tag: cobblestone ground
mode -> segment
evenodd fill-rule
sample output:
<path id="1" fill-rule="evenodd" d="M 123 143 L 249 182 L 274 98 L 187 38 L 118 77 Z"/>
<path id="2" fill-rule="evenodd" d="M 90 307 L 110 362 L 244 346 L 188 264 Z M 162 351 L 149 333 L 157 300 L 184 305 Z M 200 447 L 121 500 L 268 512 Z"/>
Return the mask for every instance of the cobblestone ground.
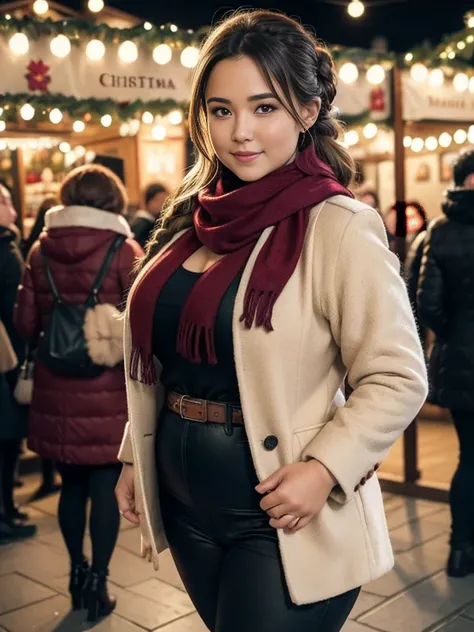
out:
<path id="1" fill-rule="evenodd" d="M 156 572 L 139 557 L 139 532 L 124 521 L 110 571 L 111 588 L 118 598 L 117 610 L 112 616 L 88 628 L 84 621 L 84 612 L 70 613 L 67 592 L 68 561 L 56 520 L 58 495 L 30 505 L 29 510 L 32 519 L 38 526 L 37 538 L 25 542 L 0 547 L 0 632 L 80 632 L 89 629 L 105 632 L 206 632 L 183 587 L 169 554 L 162 555 L 160 572 Z M 444 570 L 448 549 L 449 511 L 445 505 L 425 501 L 385 495 L 387 517 L 396 556 L 396 568 L 383 578 L 365 586 L 343 632 L 430 632 L 441 630 L 447 632 L 474 632 L 474 576 L 459 580 L 448 579 Z M 28 489 L 35 485 L 30 479 Z M 26 497 L 28 488 L 21 495 Z"/>

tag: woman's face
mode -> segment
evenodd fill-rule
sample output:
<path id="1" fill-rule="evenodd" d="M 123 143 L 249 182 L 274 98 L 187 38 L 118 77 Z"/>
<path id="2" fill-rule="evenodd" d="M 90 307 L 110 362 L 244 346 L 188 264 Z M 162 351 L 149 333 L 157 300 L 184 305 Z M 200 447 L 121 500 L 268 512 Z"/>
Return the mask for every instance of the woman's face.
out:
<path id="1" fill-rule="evenodd" d="M 292 117 L 283 106 L 281 101 L 273 95 L 255 62 L 246 56 L 235 59 L 227 59 L 218 63 L 210 74 L 206 91 L 208 127 L 214 150 L 219 160 L 239 178 L 248 182 L 255 181 L 293 160 L 296 153 L 299 135 L 304 130 Z M 297 107 L 306 128 L 311 127 L 316 121 L 320 105 L 318 99 L 306 107 Z"/>

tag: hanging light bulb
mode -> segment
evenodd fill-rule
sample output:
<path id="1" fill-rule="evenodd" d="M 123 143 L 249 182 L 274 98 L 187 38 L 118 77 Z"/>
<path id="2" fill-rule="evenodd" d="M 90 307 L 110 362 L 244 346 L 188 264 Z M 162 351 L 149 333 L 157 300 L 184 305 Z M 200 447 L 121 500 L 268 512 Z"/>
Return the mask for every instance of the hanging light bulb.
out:
<path id="1" fill-rule="evenodd" d="M 171 32 L 176 33 L 178 31 L 178 27 L 176 25 L 172 24 L 171 23 L 170 28 Z"/>
<path id="2" fill-rule="evenodd" d="M 147 111 L 143 113 L 142 118 L 142 122 L 145 124 L 151 125 L 154 121 L 154 117 L 152 113 Z"/>
<path id="3" fill-rule="evenodd" d="M 85 129 L 85 124 L 84 122 L 80 120 L 76 120 L 73 124 L 73 131 L 76 133 L 82 133 Z"/>
<path id="4" fill-rule="evenodd" d="M 170 47 L 166 44 L 162 44 L 155 47 L 152 54 L 154 62 L 160 65 L 165 65 L 171 60 L 172 56 L 172 51 Z"/>
<path id="5" fill-rule="evenodd" d="M 29 104 L 27 103 L 22 106 L 20 110 L 20 114 L 23 120 L 28 121 L 32 120 L 34 118 L 35 112 L 35 108 Z"/>
<path id="6" fill-rule="evenodd" d="M 412 137 L 408 136 L 405 136 L 403 140 L 403 144 L 406 149 L 410 148 L 412 143 Z"/>
<path id="7" fill-rule="evenodd" d="M 0 121 L 0 132 L 4 132 L 6 128 L 6 125 L 5 121 L 1 120 Z"/>
<path id="8" fill-rule="evenodd" d="M 192 46 L 187 46 L 182 52 L 180 57 L 181 63 L 184 67 L 189 68 L 193 68 L 197 65 L 199 57 L 199 49 Z"/>
<path id="9" fill-rule="evenodd" d="M 463 41 L 459 41 L 457 44 L 457 48 L 460 50 L 464 50 L 466 47 L 466 43 Z"/>
<path id="10" fill-rule="evenodd" d="M 103 10 L 104 6 L 104 1 L 102 0 L 89 0 L 88 3 L 88 10 L 94 13 L 98 13 Z"/>
<path id="11" fill-rule="evenodd" d="M 435 68 L 429 72 L 428 81 L 429 85 L 436 88 L 442 86 L 444 82 L 444 74 L 441 68 Z"/>
<path id="12" fill-rule="evenodd" d="M 119 132 L 120 136 L 123 137 L 127 136 L 130 132 L 130 125 L 127 123 L 125 122 L 120 125 Z"/>
<path id="13" fill-rule="evenodd" d="M 105 54 L 105 46 L 103 42 L 97 39 L 93 39 L 87 44 L 86 49 L 86 54 L 89 59 L 93 61 L 97 61 L 103 58 Z"/>
<path id="14" fill-rule="evenodd" d="M 359 135 L 356 130 L 350 130 L 345 134 L 344 141 L 346 145 L 351 146 L 356 145 L 359 141 Z"/>
<path id="15" fill-rule="evenodd" d="M 11 37 L 9 41 L 9 46 L 12 52 L 17 55 L 25 55 L 29 50 L 29 41 L 27 37 L 24 33 L 18 32 Z"/>
<path id="16" fill-rule="evenodd" d="M 70 53 L 71 49 L 71 44 L 69 39 L 64 35 L 60 34 L 53 39 L 50 44 L 50 49 L 53 54 L 54 55 L 59 58 L 64 58 Z"/>
<path id="17" fill-rule="evenodd" d="M 63 119 L 63 115 L 61 111 L 57 108 L 53 108 L 55 109 L 52 109 L 49 115 L 49 118 L 52 124 L 59 124 Z"/>
<path id="18" fill-rule="evenodd" d="M 161 141 L 165 139 L 167 134 L 166 128 L 162 125 L 156 125 L 152 128 L 151 133 L 153 138 L 158 141 Z"/>
<path id="19" fill-rule="evenodd" d="M 133 135 L 133 136 L 137 134 L 140 128 L 140 121 L 137 119 L 133 119 L 129 122 L 130 134 Z"/>
<path id="20" fill-rule="evenodd" d="M 36 15 L 44 15 L 48 12 L 49 8 L 49 3 L 45 0 L 36 0 L 33 4 L 33 10 Z"/>
<path id="21" fill-rule="evenodd" d="M 377 134 L 378 129 L 376 124 L 372 123 L 369 123 L 364 126 L 363 130 L 363 134 L 366 139 L 373 139 Z"/>
<path id="22" fill-rule="evenodd" d="M 377 85 L 381 84 L 384 80 L 386 75 L 385 70 L 380 64 L 376 64 L 371 66 L 368 70 L 366 74 L 367 81 L 373 85 Z"/>
<path id="23" fill-rule="evenodd" d="M 474 28 L 474 16 L 470 16 L 467 21 L 467 24 L 468 28 Z"/>
<path id="24" fill-rule="evenodd" d="M 143 26 L 145 30 L 150 31 L 148 30 L 152 30 L 153 26 L 150 22 L 145 22 Z"/>
<path id="25" fill-rule="evenodd" d="M 411 144 L 411 148 L 413 152 L 417 153 L 421 152 L 424 146 L 424 142 L 422 138 L 417 137 L 413 139 Z"/>
<path id="26" fill-rule="evenodd" d="M 59 146 L 59 149 L 61 152 L 66 154 L 71 151 L 71 147 L 69 143 L 64 141 L 65 142 L 61 142 Z"/>
<path id="27" fill-rule="evenodd" d="M 180 110 L 176 110 L 171 112 L 168 114 L 168 119 L 171 125 L 178 125 L 182 123 L 183 117 L 182 113 Z"/>
<path id="28" fill-rule="evenodd" d="M 405 56 L 405 61 L 410 62 L 413 60 L 413 54 L 411 53 L 407 53 Z"/>
<path id="29" fill-rule="evenodd" d="M 454 134 L 453 136 L 455 143 L 460 144 L 461 144 L 465 143 L 467 139 L 467 135 L 466 131 L 462 129 L 458 129 Z"/>
<path id="30" fill-rule="evenodd" d="M 345 84 L 350 85 L 356 82 L 358 78 L 359 74 L 358 68 L 355 64 L 351 62 L 347 62 L 342 65 L 339 71 L 339 77 Z"/>
<path id="31" fill-rule="evenodd" d="M 101 123 L 103 127 L 110 127 L 112 124 L 112 117 L 110 114 L 106 114 L 101 117 Z"/>
<path id="32" fill-rule="evenodd" d="M 136 61 L 138 57 L 138 50 L 136 44 L 130 40 L 127 40 L 122 43 L 119 48 L 118 53 L 120 59 L 125 63 L 132 63 Z"/>
<path id="33" fill-rule="evenodd" d="M 82 158 L 86 154 L 86 150 L 83 146 L 79 145 L 77 146 L 76 146 L 74 150 L 76 155 L 78 158 Z"/>
<path id="34" fill-rule="evenodd" d="M 456 91 L 460 92 L 464 92 L 468 89 L 469 85 L 469 77 L 464 73 L 458 73 L 454 76 L 453 81 L 453 85 Z"/>
<path id="35" fill-rule="evenodd" d="M 425 147 L 430 151 L 435 151 L 438 146 L 438 140 L 433 136 L 431 136 L 425 139 Z"/>
<path id="36" fill-rule="evenodd" d="M 365 7 L 363 3 L 359 0 L 351 0 L 350 4 L 348 5 L 347 10 L 348 14 L 353 18 L 359 18 L 363 15 L 365 11 Z"/>
<path id="37" fill-rule="evenodd" d="M 446 148 L 450 146 L 452 142 L 452 137 L 449 133 L 445 132 L 440 135 L 439 140 L 439 145 L 444 148 Z"/>
<path id="38" fill-rule="evenodd" d="M 411 67 L 410 72 L 411 78 L 415 81 L 420 83 L 425 81 L 428 75 L 428 71 L 427 67 L 423 64 L 419 63 L 416 63 Z"/>

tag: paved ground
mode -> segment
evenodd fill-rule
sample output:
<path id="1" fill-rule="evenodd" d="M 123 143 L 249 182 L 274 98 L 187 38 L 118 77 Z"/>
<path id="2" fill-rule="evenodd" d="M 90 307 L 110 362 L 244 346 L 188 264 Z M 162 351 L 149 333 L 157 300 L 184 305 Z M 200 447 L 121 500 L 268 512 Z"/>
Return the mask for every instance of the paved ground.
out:
<path id="1" fill-rule="evenodd" d="M 84 623 L 84 613 L 70 613 L 67 595 L 68 562 L 56 520 L 57 496 L 31 505 L 30 512 L 39 529 L 37 539 L 0 548 L 0 632 L 80 632 L 89 629 L 100 632 L 206 632 L 184 590 L 169 555 L 163 554 L 160 572 L 156 572 L 137 555 L 139 544 L 138 530 L 127 523 L 123 524 L 111 567 L 111 582 L 118 597 L 117 612 L 90 629 Z M 389 574 L 365 587 L 343 632 L 432 632 L 440 630 L 447 632 L 474 632 L 474 576 L 461 580 L 447 579 L 444 569 L 448 548 L 449 512 L 445 505 L 386 495 L 387 516 L 396 555 L 396 568 Z"/>

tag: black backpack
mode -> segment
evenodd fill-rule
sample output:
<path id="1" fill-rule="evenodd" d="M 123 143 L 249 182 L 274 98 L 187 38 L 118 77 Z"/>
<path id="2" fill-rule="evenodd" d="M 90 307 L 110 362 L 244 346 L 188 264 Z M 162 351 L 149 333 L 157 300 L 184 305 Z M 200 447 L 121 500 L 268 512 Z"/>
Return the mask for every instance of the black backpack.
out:
<path id="1" fill-rule="evenodd" d="M 37 358 L 51 371 L 68 377 L 85 378 L 97 377 L 103 373 L 106 367 L 94 364 L 89 356 L 83 330 L 86 311 L 99 303 L 98 294 L 110 264 L 117 250 L 125 240 L 124 236 L 118 235 L 111 245 L 96 278 L 89 296 L 84 304 L 74 304 L 63 300 L 60 295 L 54 282 L 49 265 L 43 251 L 41 251 L 45 271 L 54 296 L 54 302 L 49 321 L 40 336 L 37 351 Z"/>

